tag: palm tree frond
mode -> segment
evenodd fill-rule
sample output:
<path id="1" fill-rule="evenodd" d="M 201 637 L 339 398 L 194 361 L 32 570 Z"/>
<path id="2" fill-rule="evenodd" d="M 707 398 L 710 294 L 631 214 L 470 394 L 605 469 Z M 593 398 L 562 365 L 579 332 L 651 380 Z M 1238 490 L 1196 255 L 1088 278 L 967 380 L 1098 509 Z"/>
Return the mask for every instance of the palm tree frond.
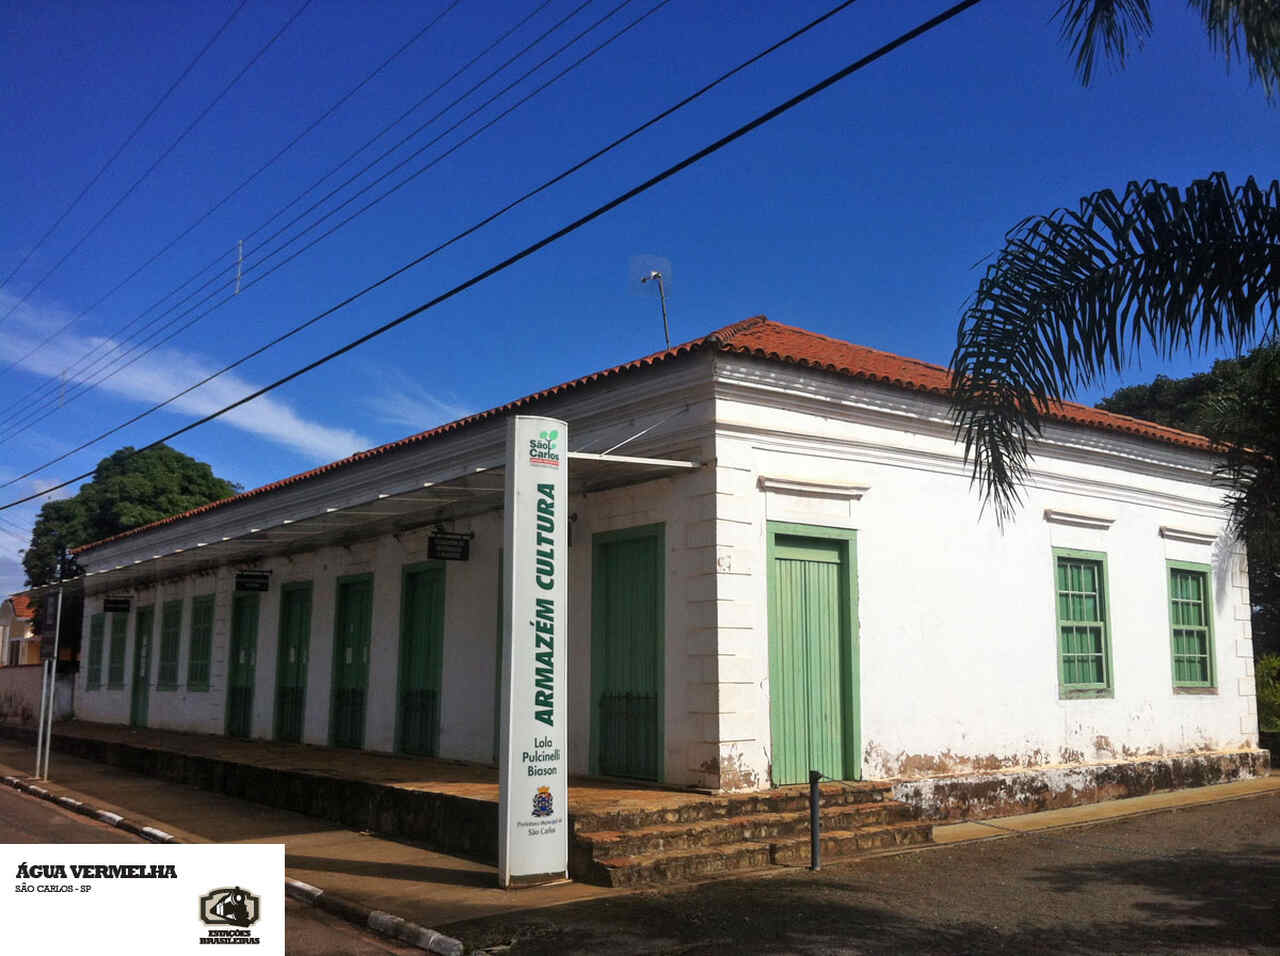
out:
<path id="1" fill-rule="evenodd" d="M 1280 311 L 1280 180 L 1262 190 L 1252 178 L 1234 192 L 1222 173 L 1192 183 L 1185 191 L 1158 182 L 1130 183 L 1122 197 L 1107 189 L 1081 199 L 1079 207 L 1027 219 L 1010 231 L 999 257 L 989 265 L 963 317 L 951 366 L 953 415 L 974 482 L 1002 525 L 1016 512 L 1028 465 L 1030 445 L 1055 405 L 1125 366 L 1136 348 L 1146 345 L 1166 354 L 1197 351 L 1224 344 L 1236 349 L 1275 329 Z"/>
<path id="2" fill-rule="evenodd" d="M 1060 37 L 1063 42 L 1069 42 L 1071 51 L 1076 60 L 1076 72 L 1085 86 L 1091 82 L 1099 53 L 1123 67 L 1128 47 L 1131 43 L 1140 48 L 1144 40 L 1151 34 L 1152 24 L 1148 0 L 1062 0 L 1053 17 L 1061 21 Z"/>
<path id="3" fill-rule="evenodd" d="M 1189 5 L 1200 13 L 1213 46 L 1223 51 L 1229 65 L 1235 59 L 1246 61 L 1252 78 L 1261 84 L 1268 99 L 1273 101 L 1280 96 L 1280 3 L 1275 0 L 1189 0 Z"/>

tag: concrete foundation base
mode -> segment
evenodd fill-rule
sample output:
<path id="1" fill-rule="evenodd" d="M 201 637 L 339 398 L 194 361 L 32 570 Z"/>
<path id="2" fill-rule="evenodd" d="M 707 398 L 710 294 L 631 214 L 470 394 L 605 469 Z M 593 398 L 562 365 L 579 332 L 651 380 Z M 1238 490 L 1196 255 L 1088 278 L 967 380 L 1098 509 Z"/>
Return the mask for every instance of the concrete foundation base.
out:
<path id="1" fill-rule="evenodd" d="M 1024 770 L 951 775 L 893 781 L 893 797 L 918 809 L 922 818 L 934 821 L 972 820 L 1038 812 L 1149 794 L 1158 791 L 1202 786 L 1266 775 L 1270 769 L 1270 755 L 1266 749 L 1197 753 L 1139 758 L 1128 761 L 1091 764 L 1058 765 Z"/>

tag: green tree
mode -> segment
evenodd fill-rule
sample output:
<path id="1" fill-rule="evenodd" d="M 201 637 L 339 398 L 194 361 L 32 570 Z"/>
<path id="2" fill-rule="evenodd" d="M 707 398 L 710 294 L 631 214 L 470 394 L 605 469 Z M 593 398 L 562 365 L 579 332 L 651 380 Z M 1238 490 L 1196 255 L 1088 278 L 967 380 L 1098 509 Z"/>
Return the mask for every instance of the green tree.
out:
<path id="1" fill-rule="evenodd" d="M 81 486 L 76 496 L 44 504 L 33 528 L 31 543 L 22 561 L 29 585 L 36 586 L 55 580 L 59 549 L 77 547 L 236 494 L 238 486 L 214 475 L 211 466 L 163 445 L 137 452 L 128 446 L 99 461 L 92 479 Z"/>
<path id="2" fill-rule="evenodd" d="M 1149 0 L 1062 0 L 1054 16 L 1060 21 L 1060 35 L 1075 56 L 1077 74 L 1086 85 L 1091 81 L 1100 57 L 1122 67 L 1131 48 L 1140 48 L 1154 30 Z M 1280 93 L 1280 4 L 1273 0 L 1188 0 L 1188 6 L 1201 17 L 1212 46 L 1223 53 L 1229 66 L 1235 59 L 1246 62 L 1252 79 L 1260 83 L 1270 100 Z"/>

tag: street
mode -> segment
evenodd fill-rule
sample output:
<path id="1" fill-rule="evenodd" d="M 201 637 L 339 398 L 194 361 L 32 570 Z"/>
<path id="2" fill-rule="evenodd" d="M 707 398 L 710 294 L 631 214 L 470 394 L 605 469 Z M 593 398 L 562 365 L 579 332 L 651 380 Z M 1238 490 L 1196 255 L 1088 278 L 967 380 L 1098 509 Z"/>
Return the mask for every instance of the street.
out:
<path id="1" fill-rule="evenodd" d="M 0 843 L 143 843 L 140 838 L 38 799 L 0 786 Z M 383 939 L 310 906 L 286 898 L 287 953 L 299 956 L 378 956 L 383 953 L 401 956 L 420 954 L 420 950 Z"/>
<path id="2" fill-rule="evenodd" d="M 511 954 L 611 953 L 779 953 L 1135 953 L 1139 952 L 1238 953 L 1280 952 L 1280 793 L 1129 818 L 1109 823 L 936 848 L 827 867 L 817 874 L 799 868 L 774 877 L 707 883 L 447 925 L 443 930 L 477 948 L 492 947 Z"/>

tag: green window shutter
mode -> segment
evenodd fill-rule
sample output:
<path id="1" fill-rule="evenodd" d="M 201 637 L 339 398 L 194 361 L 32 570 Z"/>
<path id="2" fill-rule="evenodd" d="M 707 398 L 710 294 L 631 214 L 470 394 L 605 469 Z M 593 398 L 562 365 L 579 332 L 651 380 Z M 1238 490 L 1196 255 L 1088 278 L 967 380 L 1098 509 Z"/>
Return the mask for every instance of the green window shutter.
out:
<path id="1" fill-rule="evenodd" d="M 1210 579 L 1208 566 L 1169 562 L 1169 589 L 1173 682 L 1175 687 L 1211 688 L 1215 686 L 1213 662 L 1212 619 L 1210 600 Z"/>
<path id="2" fill-rule="evenodd" d="M 1062 696 L 1104 696 L 1112 691 L 1109 617 L 1105 555 L 1055 549 L 1055 577 L 1060 689 Z"/>
<path id="3" fill-rule="evenodd" d="M 105 629 L 105 614 L 99 613 L 91 617 L 86 689 L 95 689 L 101 687 L 102 671 L 103 645 Z"/>
<path id="4" fill-rule="evenodd" d="M 188 666 L 187 687 L 191 690 L 209 690 L 209 682 L 214 610 L 214 595 L 204 595 L 191 600 L 190 649 Z"/>
<path id="5" fill-rule="evenodd" d="M 127 614 L 116 613 L 111 615 L 111 629 L 109 651 L 108 676 L 108 688 L 120 688 L 124 686 L 125 658 L 128 618 Z"/>
<path id="6" fill-rule="evenodd" d="M 162 610 L 159 668 L 157 680 L 157 690 L 175 690 L 178 683 L 178 667 L 181 631 L 182 600 L 175 600 L 164 603 Z"/>

